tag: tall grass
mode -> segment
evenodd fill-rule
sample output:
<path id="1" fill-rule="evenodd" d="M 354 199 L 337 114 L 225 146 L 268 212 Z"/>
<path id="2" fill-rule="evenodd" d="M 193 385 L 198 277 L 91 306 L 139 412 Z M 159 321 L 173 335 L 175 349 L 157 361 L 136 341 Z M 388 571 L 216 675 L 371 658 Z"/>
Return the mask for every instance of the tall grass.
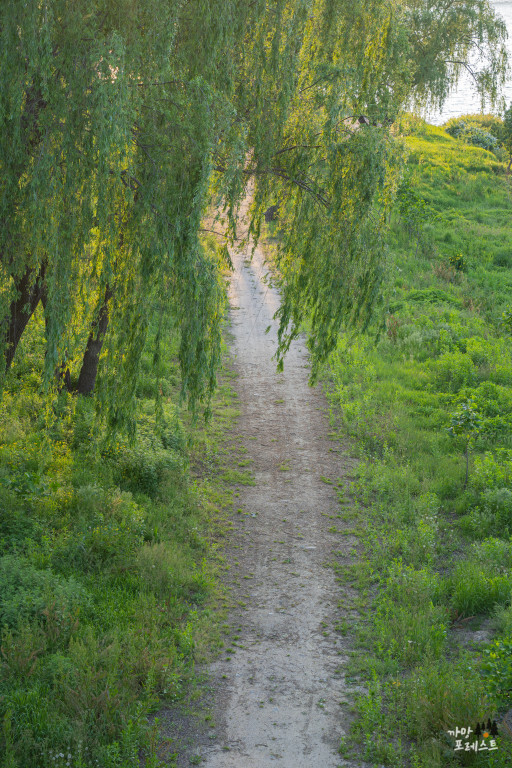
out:
<path id="1" fill-rule="evenodd" d="M 157 766 L 156 737 L 151 735 L 147 717 L 162 703 L 180 701 L 192 677 L 195 660 L 208 635 L 213 638 L 211 607 L 215 579 L 210 550 L 212 516 L 222 501 L 222 487 L 215 502 L 206 484 L 191 481 L 187 434 L 176 406 L 177 338 L 168 338 L 162 362 L 162 418 L 157 422 L 149 353 L 137 394 L 138 431 L 134 445 L 121 437 L 107 445 L 96 425 L 93 401 L 63 393 L 54 399 L 54 413 L 45 413 L 39 387 L 44 351 L 43 318 L 38 311 L 18 350 L 0 408 L 0 762 L 1 768 L 86 768 L 135 768 L 144 754 L 151 765 Z M 232 404 L 225 392 L 215 403 L 220 414 Z M 214 442 L 208 454 L 214 458 Z"/>
<path id="2" fill-rule="evenodd" d="M 384 764 L 435 768 L 460 764 L 507 766 L 512 762 L 512 743 L 498 736 L 499 750 L 460 756 L 447 730 L 501 716 L 508 706 L 484 673 L 478 644 L 497 630 L 510 637 L 512 510 L 512 346 L 503 318 L 511 306 L 512 270 L 511 186 L 503 164 L 492 153 L 463 144 L 440 129 L 418 121 L 410 127 L 407 140 L 410 150 L 407 172 L 392 220 L 389 241 L 392 261 L 378 340 L 341 338 L 330 362 L 332 412 L 342 434 L 351 434 L 360 456 L 359 475 L 352 490 L 359 501 L 364 555 L 357 571 L 361 586 L 372 585 L 358 639 L 366 650 L 352 659 L 352 670 L 368 685 L 368 694 L 359 701 L 360 724 L 371 718 L 380 746 L 374 753 L 368 748 L 369 735 L 358 735 L 368 756 Z M 462 437 L 451 438 L 448 431 L 453 414 L 468 401 L 479 415 L 480 429 L 470 444 L 469 485 L 464 489 L 466 443 Z"/>

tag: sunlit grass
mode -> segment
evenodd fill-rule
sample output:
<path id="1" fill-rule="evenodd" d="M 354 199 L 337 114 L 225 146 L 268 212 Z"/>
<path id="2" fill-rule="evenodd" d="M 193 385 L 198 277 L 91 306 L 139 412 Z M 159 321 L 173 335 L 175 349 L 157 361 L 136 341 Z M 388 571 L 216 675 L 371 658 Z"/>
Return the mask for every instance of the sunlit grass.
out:
<path id="1" fill-rule="evenodd" d="M 0 646 L 0 764 L 38 768 L 61 764 L 59 754 L 65 754 L 69 766 L 100 765 L 140 765 L 139 754 L 151 755 L 147 716 L 163 702 L 175 704 L 182 700 L 194 676 L 194 661 L 203 660 L 216 648 L 218 631 L 211 609 L 218 590 L 215 574 L 218 567 L 210 549 L 224 508 L 232 504 L 232 492 L 220 479 L 219 465 L 224 432 L 236 414 L 228 383 L 223 384 L 213 405 L 219 416 L 209 432 L 196 425 L 194 461 L 201 461 L 203 477 L 195 481 L 191 475 L 186 427 L 176 407 L 178 378 L 177 339 L 171 335 L 163 349 L 162 418 L 157 424 L 149 351 L 145 356 L 137 394 L 138 432 L 133 446 L 121 435 L 107 446 L 95 421 L 94 402 L 64 393 L 54 400 L 54 413 L 46 413 L 39 390 L 44 351 L 44 324 L 39 310 L 23 336 L 0 408 Z M 229 481 L 249 482 L 248 473 L 237 472 Z"/>
<path id="2" fill-rule="evenodd" d="M 508 705 L 487 692 L 479 667 L 479 655 L 470 645 L 471 633 L 460 635 L 455 622 L 471 619 L 473 626 L 487 627 L 487 617 L 500 616 L 493 625 L 510 636 L 512 497 L 512 396 L 512 349 L 501 322 L 503 311 L 512 304 L 512 188 L 503 166 L 492 153 L 465 145 L 447 135 L 442 128 L 419 124 L 416 135 L 409 136 L 409 187 L 427 203 L 421 222 L 397 209 L 393 217 L 389 242 L 392 255 L 387 287 L 387 306 L 378 341 L 341 339 L 331 359 L 331 406 L 343 433 L 351 435 L 360 451 L 359 472 L 353 490 L 360 503 L 365 555 L 350 572 L 363 591 L 371 589 L 371 610 L 363 598 L 362 619 L 356 639 L 364 650 L 353 657 L 352 668 L 368 686 L 368 694 L 359 701 L 359 733 L 364 754 L 387 765 L 410 765 L 432 768 L 458 764 L 447 731 L 460 721 L 498 717 Z M 451 415 L 470 398 L 481 416 L 481 429 L 471 447 L 469 485 L 464 491 L 464 443 L 448 435 Z M 499 750 L 492 755 L 493 767 L 510 765 L 510 746 L 501 739 Z M 467 764 L 487 765 L 487 759 L 474 754 Z M 408 763 L 402 752 L 402 739 L 408 743 Z M 365 724 L 372 729 L 375 739 L 370 740 Z"/>

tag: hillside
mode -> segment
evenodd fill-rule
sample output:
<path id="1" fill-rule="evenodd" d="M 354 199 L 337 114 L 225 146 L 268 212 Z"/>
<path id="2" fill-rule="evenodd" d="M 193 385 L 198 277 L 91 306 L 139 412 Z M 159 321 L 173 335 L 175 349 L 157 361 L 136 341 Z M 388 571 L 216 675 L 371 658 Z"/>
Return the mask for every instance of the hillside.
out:
<path id="1" fill-rule="evenodd" d="M 512 275 L 511 182 L 504 165 L 491 153 L 453 139 L 443 130 L 410 118 L 402 127 L 410 154 L 394 213 L 388 243 L 388 280 L 382 317 L 365 340 L 341 337 L 330 363 L 332 413 L 341 434 L 350 434 L 361 460 L 355 490 L 360 510 L 347 513 L 364 542 L 358 566 L 338 571 L 342 582 L 351 581 L 362 590 L 356 634 L 361 650 L 353 656 L 351 674 L 369 686 L 369 694 L 359 700 L 358 740 L 365 757 L 387 765 L 442 766 L 466 764 L 504 766 L 511 762 L 511 742 L 498 737 L 499 749 L 476 754 L 472 747 L 462 756 L 448 730 L 502 718 L 511 705 L 512 566 Z M 349 739 L 344 752 L 352 753 Z"/>

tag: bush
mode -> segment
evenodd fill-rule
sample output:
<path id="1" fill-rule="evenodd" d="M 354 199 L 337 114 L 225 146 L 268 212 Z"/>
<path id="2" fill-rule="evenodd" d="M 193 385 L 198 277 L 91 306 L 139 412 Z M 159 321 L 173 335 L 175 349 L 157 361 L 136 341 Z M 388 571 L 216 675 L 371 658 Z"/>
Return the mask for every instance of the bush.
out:
<path id="1" fill-rule="evenodd" d="M 459 118 L 450 120 L 445 125 L 445 130 L 452 136 L 461 140 L 465 143 L 493 152 L 498 149 L 498 139 L 494 135 L 477 124 L 476 120 L 472 118 L 468 119 Z"/>
<path id="2" fill-rule="evenodd" d="M 444 125 L 445 130 L 451 135 L 455 135 L 451 132 L 461 121 L 466 124 L 474 125 L 491 134 L 500 142 L 502 141 L 504 123 L 502 119 L 491 114 L 467 114 L 448 120 Z"/>
<path id="3" fill-rule="evenodd" d="M 436 360 L 431 360 L 429 366 L 434 373 L 436 384 L 441 390 L 456 393 L 463 387 L 472 384 L 476 378 L 477 370 L 470 356 L 459 351 L 454 351 L 443 354 Z"/>
<path id="4" fill-rule="evenodd" d="M 464 130 L 463 130 L 459 136 L 465 143 L 485 149 L 485 150 L 494 152 L 497 148 L 497 140 L 489 133 L 475 126 L 469 126 Z"/>
<path id="5" fill-rule="evenodd" d="M 463 254 L 460 253 L 456 254 L 452 254 L 449 258 L 449 263 L 455 270 L 460 271 L 467 271 L 467 263 L 466 259 Z"/>
<path id="6" fill-rule="evenodd" d="M 478 537 L 496 535 L 508 539 L 512 532 L 512 491 L 506 488 L 497 488 L 484 491 L 467 515 L 461 519 L 461 528 L 471 535 Z"/>
<path id="7" fill-rule="evenodd" d="M 14 491 L 4 487 L 0 483 L 0 554 L 5 553 L 14 548 L 18 551 L 25 549 L 38 534 L 39 530 L 38 522 L 26 514 L 25 510 L 20 498 Z"/>
<path id="8" fill-rule="evenodd" d="M 168 474 L 184 467 L 184 458 L 181 452 L 183 443 L 182 438 L 178 433 L 168 430 L 161 432 L 157 432 L 155 427 L 154 431 L 141 429 L 136 445 L 132 447 L 120 444 L 115 451 L 110 453 L 113 460 L 113 474 L 114 482 L 124 489 L 133 493 L 143 493 L 151 498 L 156 498 L 159 492 L 159 488 Z"/>
<path id="9" fill-rule="evenodd" d="M 416 664 L 425 654 L 433 658 L 441 654 L 445 646 L 447 629 L 443 619 L 447 618 L 445 608 L 436 604 L 439 593 L 439 577 L 423 569 L 417 570 L 408 566 L 404 566 L 401 561 L 395 561 L 390 569 L 384 594 L 380 598 L 375 613 L 375 628 L 379 638 L 378 642 L 380 655 L 396 658 L 406 665 Z"/>
<path id="10" fill-rule="evenodd" d="M 512 547 L 510 541 L 505 541 L 501 539 L 490 537 L 479 543 L 473 545 L 474 559 L 487 567 L 497 571 L 507 572 L 512 565 Z"/>
<path id="11" fill-rule="evenodd" d="M 494 255 L 493 260 L 495 266 L 503 268 L 512 268 L 512 251 L 509 247 L 505 247 L 497 250 Z"/>

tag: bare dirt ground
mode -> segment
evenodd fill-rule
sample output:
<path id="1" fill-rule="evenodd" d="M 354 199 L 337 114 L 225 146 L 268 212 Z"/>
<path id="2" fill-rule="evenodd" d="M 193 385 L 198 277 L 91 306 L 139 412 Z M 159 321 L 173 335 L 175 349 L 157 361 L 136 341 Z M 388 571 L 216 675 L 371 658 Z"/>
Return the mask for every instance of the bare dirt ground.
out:
<path id="1" fill-rule="evenodd" d="M 334 768 L 345 763 L 337 752 L 347 719 L 340 704 L 351 700 L 344 679 L 347 648 L 343 637 L 334 631 L 334 625 L 350 612 L 348 592 L 343 606 L 343 594 L 328 563 L 334 549 L 348 557 L 355 540 L 332 532 L 339 504 L 335 486 L 348 484 L 353 464 L 329 436 L 326 401 L 321 389 L 308 387 L 307 351 L 301 339 L 293 344 L 286 359 L 284 373 L 278 374 L 273 356 L 277 343 L 277 324 L 272 318 L 279 305 L 279 293 L 271 286 L 262 248 L 257 249 L 251 261 L 247 252 L 232 252 L 235 270 L 230 287 L 232 358 L 238 376 L 233 385 L 239 396 L 241 413 L 236 430 L 248 452 L 240 457 L 249 462 L 256 485 L 241 486 L 236 531 L 232 537 L 228 555 L 234 603 L 243 605 L 231 612 L 231 624 L 240 630 L 232 656 L 218 661 L 210 668 L 215 698 L 216 743 L 201 751 L 205 768 L 263 768 L 276 765 L 286 768 Z"/>
<path id="2" fill-rule="evenodd" d="M 305 344 L 301 338 L 291 345 L 282 375 L 277 373 L 273 356 L 277 343 L 277 324 L 272 318 L 279 305 L 279 292 L 272 287 L 262 248 L 257 248 L 251 261 L 249 251 L 231 253 L 235 271 L 230 282 L 231 358 L 237 377 L 233 382 L 241 412 L 234 432 L 247 452 L 239 454 L 243 469 L 252 471 L 255 485 L 241 485 L 233 514 L 235 524 L 226 551 L 232 606 L 229 619 L 235 633 L 230 650 L 208 668 L 214 728 L 209 739 L 204 730 L 191 735 L 190 724 L 185 725 L 189 744 L 195 751 L 191 762 L 210 768 L 334 768 L 351 765 L 337 753 L 348 722 L 346 705 L 353 700 L 354 692 L 344 680 L 349 648 L 345 637 L 336 630 L 336 624 L 353 616 L 351 589 L 337 583 L 334 571 L 327 564 L 335 558 L 347 564 L 353 559 L 354 536 L 339 534 L 343 529 L 337 492 L 349 486 L 354 465 L 345 448 L 331 439 L 326 400 L 320 387 L 308 386 L 309 365 Z M 178 764 L 190 764 L 190 750 Z"/>

